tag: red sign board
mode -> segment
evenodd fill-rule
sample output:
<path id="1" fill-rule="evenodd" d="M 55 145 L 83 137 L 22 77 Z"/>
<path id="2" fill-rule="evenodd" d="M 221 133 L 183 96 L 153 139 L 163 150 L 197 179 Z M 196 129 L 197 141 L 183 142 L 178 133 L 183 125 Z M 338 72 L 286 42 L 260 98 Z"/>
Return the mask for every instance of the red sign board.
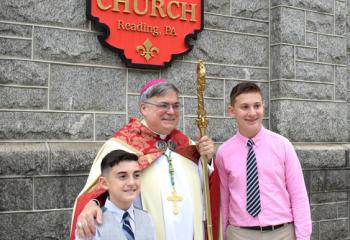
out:
<path id="1" fill-rule="evenodd" d="M 118 52 L 121 58 L 129 67 L 148 68 L 160 68 L 169 65 L 174 56 L 184 54 L 190 51 L 193 46 L 189 44 L 190 39 L 196 39 L 197 33 L 203 30 L 203 0 L 87 0 L 87 16 L 94 22 L 95 26 L 103 32 L 103 35 L 98 36 L 99 41 L 105 46 Z"/>

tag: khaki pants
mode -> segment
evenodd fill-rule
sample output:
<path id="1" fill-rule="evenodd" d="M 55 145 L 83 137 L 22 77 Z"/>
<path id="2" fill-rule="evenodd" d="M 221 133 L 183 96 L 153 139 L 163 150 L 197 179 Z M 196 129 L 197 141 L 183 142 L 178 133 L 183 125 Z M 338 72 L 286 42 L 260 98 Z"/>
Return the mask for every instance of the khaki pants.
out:
<path id="1" fill-rule="evenodd" d="M 264 231 L 264 232 L 256 230 L 250 230 L 237 227 L 230 225 L 227 228 L 227 240 L 295 240 L 296 238 L 295 237 L 294 226 L 293 224 L 289 224 L 287 225 L 272 231 Z"/>

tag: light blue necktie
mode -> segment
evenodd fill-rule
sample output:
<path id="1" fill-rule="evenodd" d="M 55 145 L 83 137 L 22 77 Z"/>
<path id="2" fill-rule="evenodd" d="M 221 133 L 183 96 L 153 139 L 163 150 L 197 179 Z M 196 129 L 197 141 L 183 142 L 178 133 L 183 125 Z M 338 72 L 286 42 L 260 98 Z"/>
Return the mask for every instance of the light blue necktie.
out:
<path id="1" fill-rule="evenodd" d="M 125 234 L 128 240 L 134 240 L 134 234 L 131 227 L 129 220 L 129 213 L 126 211 L 123 215 L 122 220 L 123 218 L 123 227 L 122 227 Z"/>
<path id="2" fill-rule="evenodd" d="M 256 217 L 261 211 L 260 196 L 258 175 L 256 157 L 253 148 L 254 143 L 250 138 L 247 143 L 248 148 L 247 165 L 247 210 L 250 215 L 254 217 Z"/>

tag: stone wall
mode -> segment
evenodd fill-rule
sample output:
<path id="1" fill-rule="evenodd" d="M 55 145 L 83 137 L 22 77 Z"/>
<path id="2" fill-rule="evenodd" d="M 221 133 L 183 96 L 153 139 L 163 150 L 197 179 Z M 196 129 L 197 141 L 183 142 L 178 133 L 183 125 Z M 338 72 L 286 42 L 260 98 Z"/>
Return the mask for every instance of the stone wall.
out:
<path id="1" fill-rule="evenodd" d="M 305 179 L 310 197 L 313 222 L 313 240 L 338 239 L 349 239 L 350 183 L 350 84 L 347 62 L 350 45 L 350 0 L 205 0 L 205 29 L 200 34 L 192 52 L 175 60 L 170 68 L 155 71 L 126 68 L 114 53 L 101 46 L 97 39 L 98 33 L 85 18 L 85 0 L 1 0 L 0 5 L 0 193 L 0 239 L 68 239 L 71 212 L 75 197 L 84 185 L 89 168 L 98 148 L 131 116 L 139 117 L 137 106 L 138 90 L 147 80 L 160 77 L 165 78 L 177 84 L 182 92 L 180 100 L 184 106 L 179 127 L 193 138 L 196 134 L 196 64 L 199 59 L 204 60 L 207 70 L 207 86 L 205 95 L 209 121 L 208 133 L 218 145 L 234 133 L 236 126 L 226 113 L 230 89 L 239 81 L 248 80 L 256 82 L 264 90 L 266 110 L 264 120 L 265 126 L 289 138 L 294 144 L 303 166 Z"/>

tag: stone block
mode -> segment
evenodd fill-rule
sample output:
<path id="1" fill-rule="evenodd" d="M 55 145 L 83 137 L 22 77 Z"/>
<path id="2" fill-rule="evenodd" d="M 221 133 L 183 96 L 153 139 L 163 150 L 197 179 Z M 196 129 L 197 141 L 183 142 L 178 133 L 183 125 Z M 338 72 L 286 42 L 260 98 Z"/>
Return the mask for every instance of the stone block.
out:
<path id="1" fill-rule="evenodd" d="M 306 45 L 309 46 L 313 47 L 317 47 L 317 35 L 316 33 L 306 32 Z"/>
<path id="2" fill-rule="evenodd" d="M 48 143 L 49 149 L 49 155 L 50 159 L 49 166 L 49 173 L 88 173 L 91 167 L 93 161 L 99 149 L 102 145 L 102 143 L 96 143 L 88 142 L 86 143 Z"/>
<path id="3" fill-rule="evenodd" d="M 268 20 L 269 16 L 269 1 L 267 0 L 253 0 L 249 1 L 241 0 L 234 0 L 236 1 L 231 1 L 231 15 L 242 17 L 259 19 Z"/>
<path id="4" fill-rule="evenodd" d="M 179 62 L 178 61 L 173 63 L 171 68 L 162 69 L 161 74 L 161 78 L 167 79 L 169 81 L 173 83 L 177 86 L 179 90 L 182 95 L 195 95 L 196 93 L 196 83 L 197 75 L 196 71 L 198 65 L 193 63 Z"/>
<path id="5" fill-rule="evenodd" d="M 118 111 L 125 111 L 126 105 L 126 71 L 121 69 L 96 68 L 90 67 L 83 67 L 59 65 L 52 65 L 51 70 L 50 93 L 50 109 L 61 110 L 68 110 L 72 111 L 76 110 L 83 111 L 87 110 L 102 111 L 109 111 L 113 112 Z"/>
<path id="6" fill-rule="evenodd" d="M 47 109 L 47 89 L 26 88 L 12 87 L 0 86 L 0 108 L 9 109 Z"/>
<path id="7" fill-rule="evenodd" d="M 49 68 L 49 64 L 43 63 L 39 63 L 30 61 L 10 60 L 0 59 L 0 84 L 13 84 L 17 85 L 40 86 L 47 86 L 48 82 Z"/>
<path id="8" fill-rule="evenodd" d="M 60 1 L 50 0 L 43 1 L 39 0 L 29 0 L 25 1 L 9 0 L 2 1 L 2 6 L 0 10 L 0 19 L 5 20 L 15 21 L 29 23 L 35 23 L 47 25 L 63 26 L 68 27 L 87 27 L 86 18 L 86 13 L 85 4 L 78 0 L 64 0 Z"/>
<path id="9" fill-rule="evenodd" d="M 265 113 L 264 116 L 267 117 L 268 117 L 269 109 L 270 105 L 269 96 L 269 86 L 267 82 L 255 82 L 261 89 L 263 97 Z M 230 94 L 232 90 L 233 87 L 237 85 L 240 81 L 228 81 L 228 79 L 225 83 L 225 102 L 226 102 L 225 106 L 227 107 L 230 103 Z M 229 116 L 227 112 L 226 111 L 226 115 Z"/>
<path id="10" fill-rule="evenodd" d="M 341 219 L 337 220 L 323 221 L 319 223 L 320 225 L 320 240 L 328 240 L 341 239 L 345 239 L 348 235 L 349 224 L 348 220 L 344 219 Z"/>
<path id="11" fill-rule="evenodd" d="M 339 203 L 338 206 L 337 210 L 338 214 L 338 216 L 336 217 L 341 218 L 349 218 L 349 207 L 347 203 L 345 202 L 341 203 Z"/>
<path id="12" fill-rule="evenodd" d="M 346 103 L 332 102 L 303 101 L 287 100 L 277 100 L 271 102 L 270 120 L 271 118 L 271 129 L 276 132 L 288 138 L 293 142 L 343 142 L 347 141 L 348 134 L 346 129 L 347 124 L 346 119 L 347 114 L 346 109 Z"/>
<path id="13" fill-rule="evenodd" d="M 326 84 L 318 84 L 306 82 L 296 81 L 286 81 L 281 80 L 277 81 L 271 82 L 271 98 L 291 98 L 308 99 L 329 100 L 333 99 L 334 91 L 334 85 Z"/>
<path id="14" fill-rule="evenodd" d="M 324 191 L 325 189 L 325 185 L 326 171 L 324 170 L 320 171 L 311 171 L 311 173 L 310 190 L 311 194 L 315 192 Z"/>
<path id="15" fill-rule="evenodd" d="M 346 169 L 344 170 L 329 170 L 326 172 L 325 183 L 325 189 L 328 190 L 345 190 L 350 188 L 350 181 L 348 181 L 350 178 L 350 171 Z"/>
<path id="16" fill-rule="evenodd" d="M 327 34 L 333 34 L 334 30 L 334 16 L 313 12 L 307 12 L 306 15 L 306 30 L 309 31 L 322 33 Z"/>
<path id="17" fill-rule="evenodd" d="M 345 2 L 335 1 L 335 24 L 334 22 L 335 28 L 335 34 L 338 35 L 344 35 L 346 32 L 346 17 L 347 19 L 346 12 L 346 4 Z"/>
<path id="18" fill-rule="evenodd" d="M 223 142 L 233 136 L 236 131 L 236 124 L 234 120 L 230 118 L 208 118 L 208 122 L 207 135 L 211 137 L 214 142 Z M 196 118 L 197 117 L 185 117 L 184 123 L 185 133 L 192 139 L 196 139 L 199 135 L 199 131 L 197 127 Z"/>
<path id="19" fill-rule="evenodd" d="M 206 99 L 204 100 L 205 104 L 205 109 L 208 117 L 209 116 L 223 116 L 225 115 L 226 107 L 223 99 Z M 187 115 L 193 115 L 197 116 L 198 105 L 197 98 L 185 98 L 184 101 L 184 114 Z"/>
<path id="20" fill-rule="evenodd" d="M 295 75 L 294 56 L 294 47 L 290 46 L 278 45 L 271 47 L 271 73 L 272 79 L 294 79 Z"/>
<path id="21" fill-rule="evenodd" d="M 27 38 L 31 38 L 32 34 L 32 26 L 15 24 L 4 23 L 0 23 L 0 35 L 4 36 L 19 37 Z M 0 10 L 1 12 L 3 9 Z"/>
<path id="22" fill-rule="evenodd" d="M 132 95 L 128 95 L 128 116 L 129 118 L 132 117 L 140 119 L 142 119 L 142 116 L 140 112 L 139 111 L 139 96 Z"/>
<path id="23" fill-rule="evenodd" d="M 21 39 L 6 38 L 0 37 L 0 55 L 3 56 L 11 57 L 30 58 L 31 56 L 31 40 Z"/>
<path id="24" fill-rule="evenodd" d="M 0 176 L 21 175 L 27 176 L 34 175 L 48 174 L 48 152 L 46 147 L 44 143 L 0 143 L 0 163 L 1 161 L 0 170 Z"/>
<path id="25" fill-rule="evenodd" d="M 338 100 L 342 100 L 346 101 L 347 99 L 347 72 L 346 67 L 335 67 L 335 81 L 334 79 L 335 85 L 335 99 Z"/>
<path id="26" fill-rule="evenodd" d="M 271 43 L 282 43 L 301 44 L 305 44 L 305 15 L 304 11 L 282 7 L 278 7 L 271 10 Z"/>
<path id="27" fill-rule="evenodd" d="M 239 19 L 234 17 L 226 16 L 221 16 L 209 14 L 206 14 L 204 20 L 205 20 L 204 25 L 205 28 L 215 29 L 245 33 L 257 34 L 262 35 L 268 35 L 269 30 L 267 22 L 259 22 L 251 20 L 243 19 Z"/>
<path id="28" fill-rule="evenodd" d="M 319 222 L 312 222 L 312 231 L 311 240 L 319 240 Z"/>
<path id="29" fill-rule="evenodd" d="M 350 17 L 348 13 L 346 16 L 346 33 L 350 33 Z"/>
<path id="30" fill-rule="evenodd" d="M 246 65 L 258 67 L 266 67 L 268 64 L 268 38 L 264 37 L 256 36 L 244 35 L 226 32 L 212 31 L 208 30 L 202 32 L 199 36 L 196 45 L 193 49 L 185 58 L 194 60 L 201 59 L 204 61 L 219 63 L 229 64 Z M 212 46 L 214 42 L 216 46 Z"/>
<path id="31" fill-rule="evenodd" d="M 336 202 L 340 202 L 347 201 L 347 192 L 318 192 L 316 193 L 312 193 L 310 198 L 311 204 L 318 204 Z"/>
<path id="32" fill-rule="evenodd" d="M 70 30 L 36 27 L 33 34 L 34 42 L 34 59 L 41 60 L 45 60 L 75 63 L 79 63 L 100 64 L 114 66 L 123 66 L 116 53 L 101 45 L 97 38 L 97 33 L 89 32 L 85 32 Z"/>
<path id="33" fill-rule="evenodd" d="M 206 0 L 208 1 L 204 1 L 204 11 L 207 12 L 223 14 L 228 15 L 230 14 L 230 0 Z"/>
<path id="34" fill-rule="evenodd" d="M 168 80 L 176 85 L 180 91 L 180 95 L 197 95 L 197 74 L 196 69 L 197 65 L 196 64 L 180 62 L 174 62 L 173 66 L 162 71 L 162 78 L 168 79 Z M 224 82 L 222 80 L 207 78 L 206 81 L 206 85 L 205 89 L 204 96 L 209 97 L 221 97 L 223 94 Z M 210 67 L 210 65 L 205 65 L 206 69 Z M 208 77 L 208 72 L 207 75 Z"/>
<path id="35" fill-rule="evenodd" d="M 275 7 L 274 6 L 282 5 L 293 6 L 294 2 L 294 0 L 271 0 L 271 6 Z"/>
<path id="36" fill-rule="evenodd" d="M 3 193 L 0 199 L 0 211 L 9 211 L 24 210 L 28 210 L 32 209 L 33 203 L 33 184 L 32 179 L 24 178 L 17 178 L 15 179 L 1 179 L 0 184 L 0 192 Z"/>
<path id="37" fill-rule="evenodd" d="M 128 69 L 128 92 L 131 93 L 135 93 L 139 94 L 142 86 L 149 81 L 153 79 L 159 79 L 160 77 L 160 71 L 143 70 L 133 69 Z M 172 79 L 166 79 L 167 81 L 172 82 Z"/>
<path id="38" fill-rule="evenodd" d="M 174 62 L 171 68 L 164 69 L 161 73 L 162 77 L 163 78 L 167 79 L 171 82 L 175 84 L 178 88 L 180 92 L 180 95 L 197 95 L 197 64 L 181 62 Z M 204 95 L 207 97 L 218 97 L 222 96 L 223 92 L 223 80 L 207 79 L 206 84 Z"/>
<path id="39" fill-rule="evenodd" d="M 298 59 L 311 61 L 315 60 L 316 62 L 317 58 L 317 50 L 318 49 L 314 48 L 296 47 L 296 58 Z"/>
<path id="40" fill-rule="evenodd" d="M 324 220 L 333 219 L 337 218 L 337 214 L 338 204 L 324 204 L 320 205 L 311 205 L 311 210 L 312 220 L 315 221 Z"/>
<path id="41" fill-rule="evenodd" d="M 346 38 L 324 35 L 319 35 L 318 40 L 318 45 L 319 61 L 328 63 L 341 64 L 346 64 Z"/>
<path id="42" fill-rule="evenodd" d="M 79 193 L 83 188 L 87 179 L 87 176 L 64 176 L 60 177 L 43 177 L 34 179 L 34 210 L 69 208 L 73 208 L 75 199 Z"/>
<path id="43" fill-rule="evenodd" d="M 9 213 L 1 214 L 2 218 L 2 221 L 0 221 L 0 238 L 3 240 L 24 239 L 28 240 L 49 239 L 55 240 L 64 239 L 69 239 L 71 215 L 72 214 L 71 210 L 57 210 L 59 211 L 43 212 L 27 212 Z"/>
<path id="44" fill-rule="evenodd" d="M 206 64 L 206 72 L 208 77 L 218 78 L 222 78 L 252 80 L 260 80 L 267 81 L 269 78 L 269 72 L 267 68 L 261 68 L 239 67 L 227 66 L 211 64 Z"/>
<path id="45" fill-rule="evenodd" d="M 296 78 L 299 80 L 313 81 L 320 82 L 329 83 L 333 83 L 334 69 L 332 65 L 318 64 L 317 63 L 301 62 L 297 61 L 296 64 Z"/>
<path id="46" fill-rule="evenodd" d="M 108 114 L 96 114 L 95 119 L 95 139 L 98 140 L 107 140 L 113 136 L 115 132 L 116 131 L 126 124 L 126 116 L 124 115 L 118 115 L 112 114 L 114 115 Z"/>
<path id="47" fill-rule="evenodd" d="M 333 1 L 325 0 L 271 0 L 271 6 L 285 5 L 290 6 L 301 8 L 318 12 L 323 12 L 332 14 L 334 10 L 334 5 Z"/>
<path id="48" fill-rule="evenodd" d="M 346 167 L 346 150 L 340 145 L 311 145 L 299 144 L 294 146 L 295 148 L 303 168 L 315 168 L 319 169 L 321 168 L 325 168 Z"/>
<path id="49" fill-rule="evenodd" d="M 69 140 L 91 140 L 93 136 L 92 132 L 93 126 L 93 118 L 92 114 L 79 114 L 61 113 L 39 112 L 0 112 L 0 125 L 3 126 L 0 130 L 0 140 L 30 140 L 47 139 L 54 140 L 52 139 Z"/>

